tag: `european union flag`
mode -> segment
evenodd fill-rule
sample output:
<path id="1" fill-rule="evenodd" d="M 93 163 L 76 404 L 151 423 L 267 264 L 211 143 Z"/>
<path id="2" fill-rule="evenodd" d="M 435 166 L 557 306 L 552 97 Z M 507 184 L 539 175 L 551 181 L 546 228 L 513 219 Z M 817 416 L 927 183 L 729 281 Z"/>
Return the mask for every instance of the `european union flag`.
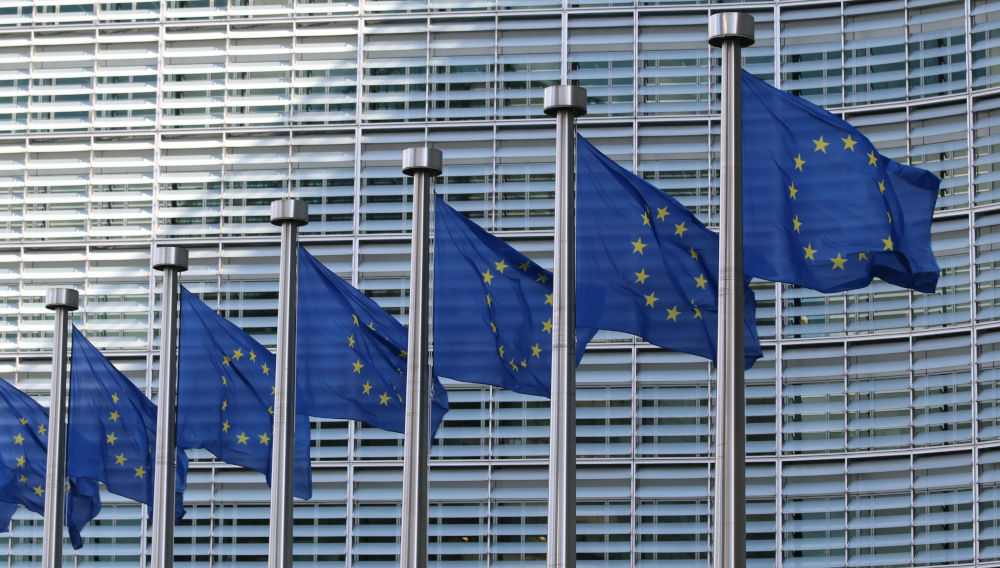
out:
<path id="1" fill-rule="evenodd" d="M 577 188 L 577 281 L 578 325 L 631 333 L 661 347 L 693 354 L 715 360 L 717 351 L 718 235 L 701 224 L 690 211 L 673 198 L 603 155 L 582 136 L 578 136 Z M 744 326 L 746 367 L 750 367 L 762 353 L 756 331 L 754 294 L 745 286 Z"/>
<path id="2" fill-rule="evenodd" d="M 867 138 L 846 122 L 819 107 L 770 86 L 744 71 L 742 77 L 744 264 L 746 273 L 767 280 L 791 283 L 828 293 L 867 286 L 875 275 L 892 284 L 925 292 L 933 292 L 940 272 L 930 246 L 930 227 L 940 180 L 928 171 L 900 164 L 881 155 Z"/>
<path id="3" fill-rule="evenodd" d="M 381 429 L 403 433 L 405 424 L 405 367 L 408 337 L 406 329 L 379 305 L 332 272 L 300 246 L 299 250 L 297 328 L 297 412 L 311 416 L 358 420 Z M 435 376 L 430 382 L 432 438 L 448 408 L 447 393 Z"/>
<path id="4" fill-rule="evenodd" d="M 156 421 L 156 406 L 74 327 L 73 334 L 67 450 L 68 473 L 72 477 L 84 477 L 104 482 L 108 491 L 153 506 Z M 177 451 L 175 520 L 179 521 L 184 516 L 183 497 L 189 460 L 183 451 Z"/>
<path id="5" fill-rule="evenodd" d="M 48 410 L 5 380 L 0 379 L 0 470 L 5 471 L 0 477 L 0 501 L 11 504 L 20 504 L 39 514 L 44 514 Z M 83 545 L 80 533 L 82 527 L 99 513 L 101 506 L 98 483 L 91 479 L 71 477 L 67 483 L 68 490 L 65 522 L 68 527 L 73 547 L 78 549 Z"/>
<path id="6" fill-rule="evenodd" d="M 273 410 L 275 356 L 248 334 L 216 313 L 190 292 L 182 287 L 179 344 L 177 445 L 183 448 L 205 448 L 220 460 L 264 473 L 270 483 L 272 418 Z M 308 416 L 298 416 L 295 423 L 293 493 L 297 498 L 311 498 L 310 427 Z"/>
<path id="7" fill-rule="evenodd" d="M 5 533 L 9 531 L 10 522 L 17 508 L 17 504 L 5 503 L 0 503 L 0 533 Z M 0 486 L 10 477 L 2 472 L 0 472 Z"/>
<path id="8" fill-rule="evenodd" d="M 440 196 L 436 198 L 434 266 L 434 351 L 435 372 L 442 376 L 464 381 L 495 385 L 526 394 L 551 397 L 552 294 L 553 288 L 552 275 L 500 239 L 490 234 L 451 207 Z M 583 357 L 585 345 L 597 330 L 577 327 L 577 363 Z"/>

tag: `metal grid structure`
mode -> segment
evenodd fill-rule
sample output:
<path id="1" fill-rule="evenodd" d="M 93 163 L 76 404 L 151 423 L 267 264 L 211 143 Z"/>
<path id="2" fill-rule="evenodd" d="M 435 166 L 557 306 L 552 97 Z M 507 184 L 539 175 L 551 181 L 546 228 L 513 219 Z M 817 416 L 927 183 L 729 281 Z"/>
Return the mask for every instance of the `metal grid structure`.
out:
<path id="1" fill-rule="evenodd" d="M 766 355 L 747 373 L 748 555 L 751 566 L 820 567 L 986 564 L 1000 559 L 1000 4 L 985 0 L 697 2 L 642 0 L 367 0 L 316 2 L 281 0 L 177 0 L 92 3 L 78 0 L 8 0 L 0 8 L 0 376 L 47 404 L 52 322 L 41 297 L 52 285 L 79 288 L 82 308 L 71 318 L 120 369 L 155 398 L 157 383 L 157 285 L 150 254 L 157 244 L 185 246 L 192 255 L 182 283 L 267 345 L 275 344 L 278 233 L 268 221 L 268 202 L 287 196 L 309 201 L 311 217 L 300 238 L 316 257 L 403 319 L 408 301 L 410 186 L 400 171 L 401 149 L 427 142 L 444 152 L 444 172 L 436 187 L 452 204 L 545 266 L 551 266 L 555 123 L 541 112 L 543 87 L 567 81 L 588 88 L 589 106 L 579 130 L 608 155 L 677 197 L 711 225 L 718 221 L 718 55 L 707 47 L 707 13 L 717 9 L 749 11 L 755 18 L 757 42 L 743 52 L 748 70 L 841 115 L 864 132 L 885 155 L 932 170 L 943 179 L 932 235 L 942 274 L 936 295 L 918 294 L 878 283 L 834 296 L 756 281 L 757 320 Z M 710 551 L 714 392 L 709 363 L 604 331 L 591 345 L 578 372 L 578 549 L 581 566 L 708 566 Z M 432 566 L 544 566 L 548 401 L 446 380 L 452 404 L 432 451 L 429 549 Z M 316 421 L 313 428 L 314 500 L 296 502 L 294 555 L 298 565 L 378 568 L 398 565 L 402 437 L 345 421 Z M 268 491 L 261 475 L 216 462 L 205 452 L 191 452 L 187 518 L 175 529 L 178 566 L 265 565 Z M 141 566 L 150 541 L 141 507 L 106 493 L 102 515 L 84 532 L 85 548 L 66 557 L 71 566 Z M 22 509 L 0 544 L 0 563 L 21 567 L 40 558 L 41 521 Z"/>

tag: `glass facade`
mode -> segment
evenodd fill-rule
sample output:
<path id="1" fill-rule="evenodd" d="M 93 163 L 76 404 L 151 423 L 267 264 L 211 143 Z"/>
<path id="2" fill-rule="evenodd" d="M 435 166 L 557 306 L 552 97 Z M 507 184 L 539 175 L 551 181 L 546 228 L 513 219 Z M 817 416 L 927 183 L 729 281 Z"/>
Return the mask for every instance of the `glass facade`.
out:
<path id="1" fill-rule="evenodd" d="M 707 14 L 718 9 L 744 9 L 756 20 L 756 43 L 743 51 L 748 71 L 837 113 L 859 128 L 889 157 L 929 169 L 942 178 L 932 241 L 942 272 L 937 294 L 924 295 L 881 283 L 835 295 L 756 281 L 757 322 L 766 355 L 747 373 L 748 555 L 752 567 L 940 566 L 1000 562 L 1000 3 L 987 0 L 934 0 L 705 2 L 694 0 L 178 0 L 97 3 L 80 0 L 3 0 L 0 17 L 0 375 L 47 405 L 52 321 L 42 299 L 46 287 L 79 288 L 82 308 L 71 319 L 122 371 L 156 399 L 159 285 L 150 254 L 158 244 L 185 246 L 192 258 L 181 282 L 268 346 L 276 339 L 278 232 L 268 221 L 270 200 L 290 196 L 308 201 L 311 217 L 300 236 L 315 256 L 400 318 L 407 317 L 411 186 L 400 170 L 402 148 L 429 143 L 444 152 L 444 171 L 436 187 L 453 205 L 545 266 L 551 266 L 555 123 L 542 112 L 543 88 L 567 81 L 587 88 L 589 114 L 578 122 L 581 132 L 605 153 L 679 199 L 710 225 L 718 223 L 718 52 L 707 45 Z M 578 546 L 580 567 L 709 566 L 712 528 L 714 378 L 708 361 L 652 347 L 623 334 L 602 332 L 589 347 L 578 373 Z M 429 554 L 432 566 L 544 566 L 549 402 L 489 387 L 446 381 L 452 403 L 432 452 Z M 403 438 L 357 423 L 326 420 L 313 422 L 314 499 L 295 503 L 295 565 L 379 568 L 398 565 Z M 176 529 L 177 566 L 265 566 L 269 494 L 261 475 L 214 461 L 206 452 L 191 452 L 187 517 Z M 67 555 L 67 566 L 142 566 L 150 537 L 141 506 L 106 493 L 102 515 L 84 531 L 85 548 Z M 0 565 L 23 566 L 40 562 L 41 520 L 21 508 L 0 546 Z"/>

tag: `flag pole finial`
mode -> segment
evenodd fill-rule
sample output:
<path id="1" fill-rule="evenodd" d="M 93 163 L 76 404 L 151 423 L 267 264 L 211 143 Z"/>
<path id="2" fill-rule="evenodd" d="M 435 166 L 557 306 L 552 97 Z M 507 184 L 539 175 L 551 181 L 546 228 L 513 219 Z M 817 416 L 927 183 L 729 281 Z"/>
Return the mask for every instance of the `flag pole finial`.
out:
<path id="1" fill-rule="evenodd" d="M 560 111 L 567 111 L 573 118 L 585 115 L 587 111 L 586 89 L 573 85 L 558 85 L 547 87 L 544 91 L 544 112 L 550 116 L 557 116 Z"/>
<path id="2" fill-rule="evenodd" d="M 442 154 L 440 150 L 428 147 L 411 147 L 403 150 L 402 167 L 402 173 L 409 176 L 416 176 L 418 172 L 428 172 L 432 177 L 436 177 L 442 173 Z"/>
<path id="3" fill-rule="evenodd" d="M 714 47 L 722 47 L 727 40 L 737 41 L 740 47 L 746 47 L 753 44 L 755 40 L 754 33 L 754 18 L 749 14 L 737 12 L 723 12 L 712 14 L 709 19 L 709 44 Z"/>

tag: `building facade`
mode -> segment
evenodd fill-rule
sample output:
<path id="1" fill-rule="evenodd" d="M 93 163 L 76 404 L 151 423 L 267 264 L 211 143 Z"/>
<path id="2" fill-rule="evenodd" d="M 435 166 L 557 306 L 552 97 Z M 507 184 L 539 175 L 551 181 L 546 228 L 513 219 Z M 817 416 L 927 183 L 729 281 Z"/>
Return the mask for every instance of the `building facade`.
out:
<path id="1" fill-rule="evenodd" d="M 720 9 L 749 11 L 756 20 L 756 43 L 743 51 L 747 70 L 846 118 L 888 156 L 930 170 L 942 178 L 932 241 L 942 272 L 936 295 L 919 294 L 883 284 L 832 295 L 756 281 L 757 322 L 766 355 L 747 374 L 748 564 L 792 567 L 988 565 L 1000 559 L 1000 3 L 988 0 L 766 1 L 749 3 L 652 0 L 168 0 L 155 1 L 2 0 L 0 18 L 0 376 L 47 404 L 53 322 L 41 299 L 55 285 L 80 289 L 81 309 L 71 319 L 130 379 L 156 397 L 159 283 L 150 256 L 158 245 L 185 246 L 192 258 L 182 283 L 267 345 L 275 344 L 278 232 L 268 221 L 270 200 L 290 196 L 310 202 L 310 223 L 299 231 L 310 252 L 401 319 L 407 314 L 410 184 L 400 171 L 402 148 L 426 143 L 443 150 L 444 170 L 435 187 L 450 203 L 545 266 L 551 266 L 555 123 L 542 112 L 543 88 L 568 81 L 588 89 L 588 113 L 579 130 L 602 151 L 679 199 L 712 227 L 718 222 L 718 51 L 707 46 L 707 14 Z M 652 347 L 623 334 L 601 332 L 578 369 L 578 548 L 581 567 L 708 567 L 711 557 L 714 381 L 708 361 Z M 432 566 L 544 566 L 549 406 L 547 400 L 446 380 L 452 405 L 432 448 L 429 558 Z M 324 419 L 313 423 L 314 499 L 295 504 L 295 566 L 398 566 L 403 438 L 357 423 Z M 269 495 L 262 475 L 214 461 L 206 452 L 191 452 L 187 517 L 176 529 L 177 566 L 266 566 Z M 84 531 L 85 548 L 67 552 L 67 566 L 143 566 L 150 539 L 141 506 L 106 493 L 102 514 Z M 40 562 L 41 519 L 21 509 L 0 545 L 0 565 L 25 566 Z"/>

